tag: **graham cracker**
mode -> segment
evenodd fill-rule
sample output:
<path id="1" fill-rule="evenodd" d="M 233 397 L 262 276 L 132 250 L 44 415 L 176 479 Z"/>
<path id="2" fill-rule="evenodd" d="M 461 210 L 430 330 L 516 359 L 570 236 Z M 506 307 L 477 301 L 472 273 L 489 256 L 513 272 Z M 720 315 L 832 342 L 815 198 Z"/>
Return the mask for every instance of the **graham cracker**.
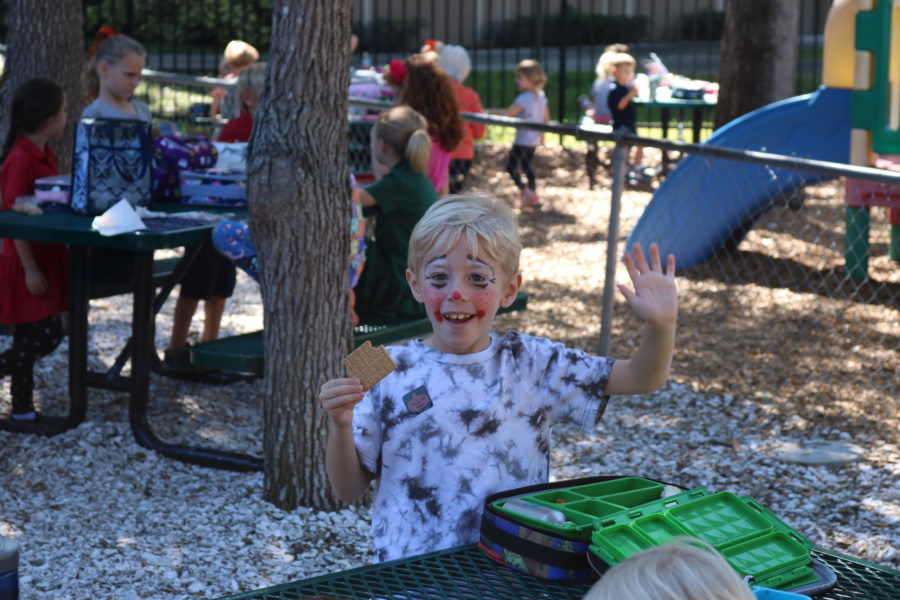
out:
<path id="1" fill-rule="evenodd" d="M 381 346 L 373 347 L 370 341 L 366 341 L 343 360 L 344 365 L 349 375 L 359 379 L 364 390 L 368 390 L 394 370 L 396 366 L 388 352 Z"/>

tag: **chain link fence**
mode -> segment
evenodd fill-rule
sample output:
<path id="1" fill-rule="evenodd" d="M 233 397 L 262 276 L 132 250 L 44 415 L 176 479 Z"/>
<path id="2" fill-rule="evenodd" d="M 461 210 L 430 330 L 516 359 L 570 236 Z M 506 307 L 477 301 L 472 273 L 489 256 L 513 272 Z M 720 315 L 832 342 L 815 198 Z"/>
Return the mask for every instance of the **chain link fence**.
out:
<path id="1" fill-rule="evenodd" d="M 595 263 L 604 267 L 603 290 L 593 311 L 600 314 L 599 338 L 590 349 L 601 352 L 634 344 L 641 325 L 616 297 L 614 282 L 627 280 L 623 269 L 616 269 L 627 244 L 658 242 L 663 253 L 677 254 L 681 306 L 675 374 L 683 380 L 708 391 L 779 400 L 793 415 L 798 427 L 814 423 L 817 427 L 868 432 L 879 439 L 897 441 L 900 345 L 900 173 L 761 152 L 590 131 L 559 123 L 524 123 L 512 118 L 466 114 L 466 119 L 501 127 L 521 126 L 563 136 L 564 144 L 545 148 L 547 154 L 569 155 L 585 162 L 569 163 L 572 186 L 584 186 L 588 141 L 606 145 L 608 158 L 592 201 L 609 207 L 605 250 Z M 629 146 L 640 145 L 655 163 L 637 173 L 628 162 Z M 526 215 L 527 222 L 561 220 L 550 210 L 546 215 Z M 678 165 L 670 173 L 662 167 L 664 154 Z M 352 105 L 376 110 L 378 103 L 353 100 Z M 551 296 L 549 306 L 567 302 L 567 298 Z"/>
<path id="2" fill-rule="evenodd" d="M 632 344 L 639 325 L 616 297 L 613 283 L 625 275 L 615 268 L 627 243 L 659 241 L 662 251 L 677 254 L 681 304 L 676 371 L 685 381 L 716 393 L 761 395 L 787 400 L 799 419 L 843 427 L 850 420 L 886 439 L 897 439 L 900 347 L 900 209 L 890 214 L 886 205 L 900 206 L 900 173 L 759 152 L 598 132 L 558 123 L 525 123 L 509 117 L 465 114 L 465 119 L 503 128 L 522 126 L 560 135 L 561 144 L 542 148 L 542 154 L 570 157 L 571 187 L 587 187 L 585 175 L 589 141 L 606 147 L 607 157 L 591 199 L 611 208 L 604 226 L 607 245 L 596 264 L 606 280 L 593 311 L 601 317 L 592 351 Z M 145 93 L 157 117 L 182 121 L 191 132 L 212 135 L 214 124 L 207 118 L 189 115 L 190 105 L 207 100 L 209 89 L 222 81 L 148 73 Z M 351 98 L 352 119 L 348 128 L 348 157 L 352 173 L 369 173 L 369 132 L 375 115 L 387 105 L 382 102 Z M 639 144 L 654 162 L 642 175 L 629 168 L 627 147 Z M 502 163 L 482 164 L 494 180 L 503 180 Z M 664 157 L 678 165 L 672 172 L 662 167 Z M 860 406 L 882 407 L 860 415 Z M 855 205 L 847 207 L 847 187 Z"/>

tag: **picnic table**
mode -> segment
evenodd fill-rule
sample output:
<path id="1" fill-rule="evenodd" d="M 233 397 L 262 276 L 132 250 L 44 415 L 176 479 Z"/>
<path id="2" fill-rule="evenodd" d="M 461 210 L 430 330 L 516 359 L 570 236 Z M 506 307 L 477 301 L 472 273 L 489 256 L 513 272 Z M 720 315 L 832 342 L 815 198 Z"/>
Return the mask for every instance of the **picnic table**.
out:
<path id="1" fill-rule="evenodd" d="M 151 229 L 106 237 L 91 228 L 92 217 L 65 211 L 33 216 L 10 211 L 0 211 L 0 237 L 70 244 L 71 274 L 69 312 L 69 412 L 59 432 L 76 426 L 86 418 L 88 386 L 129 392 L 129 420 L 136 442 L 166 455 L 189 463 L 244 471 L 262 469 L 262 459 L 242 454 L 164 442 L 157 437 L 148 423 L 147 414 L 151 360 L 158 360 L 154 347 L 155 316 L 190 262 L 186 261 L 168 275 L 159 295 L 155 297 L 154 250 L 193 246 L 208 240 L 214 223 L 179 219 L 178 213 L 199 210 L 212 213 L 226 213 L 237 219 L 246 219 L 246 209 L 219 209 L 172 203 L 153 206 L 154 210 L 169 214 Z M 87 362 L 89 301 L 91 294 L 89 279 L 89 257 L 92 247 L 134 251 L 134 277 L 130 284 L 133 297 L 132 336 L 113 368 L 107 373 L 90 372 Z M 132 373 L 126 378 L 117 372 L 130 355 Z"/>
<path id="2" fill-rule="evenodd" d="M 221 598 L 220 600 L 299 600 L 324 595 L 341 600 L 383 599 L 388 600 L 478 600 L 482 599 L 501 600 L 580 600 L 591 585 L 587 583 L 555 582 L 524 574 L 491 561 L 474 544 L 451 549 L 339 572 Z M 900 596 L 900 572 L 815 546 L 811 556 L 829 566 L 838 577 L 835 588 L 812 597 L 819 600 L 897 600 Z"/>
<path id="3" fill-rule="evenodd" d="M 643 100 L 635 97 L 634 102 L 638 108 L 656 108 L 660 109 L 662 133 L 662 138 L 667 139 L 670 123 L 674 114 L 678 131 L 678 139 L 683 142 L 683 126 L 685 114 L 690 110 L 691 116 L 692 143 L 700 143 L 700 136 L 706 112 L 716 107 L 717 103 L 714 99 L 681 99 L 677 98 L 665 99 L 653 99 Z"/>

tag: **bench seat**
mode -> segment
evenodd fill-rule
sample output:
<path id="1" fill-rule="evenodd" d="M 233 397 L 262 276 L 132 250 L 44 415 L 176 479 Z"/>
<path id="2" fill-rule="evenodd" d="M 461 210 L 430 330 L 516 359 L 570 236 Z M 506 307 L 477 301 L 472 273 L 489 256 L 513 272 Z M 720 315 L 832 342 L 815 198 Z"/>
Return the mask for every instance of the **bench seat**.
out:
<path id="1" fill-rule="evenodd" d="M 122 294 L 131 293 L 134 289 L 134 283 L 132 279 L 128 279 L 123 281 L 107 283 L 91 286 L 89 293 L 89 299 L 99 299 Z M 181 257 L 174 257 L 154 260 L 154 266 L 153 283 L 154 287 L 161 287 L 173 272 Z"/>
<path id="2" fill-rule="evenodd" d="M 264 367 L 264 347 L 263 330 L 221 338 L 213 341 L 201 343 L 191 347 L 191 362 L 194 366 L 232 372 L 251 373 L 262 376 Z M 377 346 L 391 343 L 425 335 L 431 332 L 431 322 L 426 318 L 391 324 L 361 324 L 354 328 L 354 348 L 367 341 Z M 527 309 L 528 295 L 520 291 L 511 306 L 499 309 L 498 314 Z"/>

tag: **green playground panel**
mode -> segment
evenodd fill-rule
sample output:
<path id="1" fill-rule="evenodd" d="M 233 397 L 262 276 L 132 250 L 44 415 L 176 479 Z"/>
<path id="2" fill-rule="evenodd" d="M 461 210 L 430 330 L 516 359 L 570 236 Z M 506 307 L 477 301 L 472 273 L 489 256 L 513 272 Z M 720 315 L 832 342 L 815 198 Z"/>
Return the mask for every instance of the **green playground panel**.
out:
<path id="1" fill-rule="evenodd" d="M 872 59 L 872 86 L 866 90 L 853 90 L 851 96 L 851 121 L 853 128 L 868 130 L 872 135 L 872 150 L 878 153 L 900 153 L 900 129 L 895 130 L 889 129 L 889 120 L 891 95 L 889 89 L 890 84 L 889 77 L 892 24 L 892 2 L 888 0 L 875 0 L 875 8 L 870 11 L 858 11 L 856 17 L 855 46 L 857 50 L 870 52 Z"/>

